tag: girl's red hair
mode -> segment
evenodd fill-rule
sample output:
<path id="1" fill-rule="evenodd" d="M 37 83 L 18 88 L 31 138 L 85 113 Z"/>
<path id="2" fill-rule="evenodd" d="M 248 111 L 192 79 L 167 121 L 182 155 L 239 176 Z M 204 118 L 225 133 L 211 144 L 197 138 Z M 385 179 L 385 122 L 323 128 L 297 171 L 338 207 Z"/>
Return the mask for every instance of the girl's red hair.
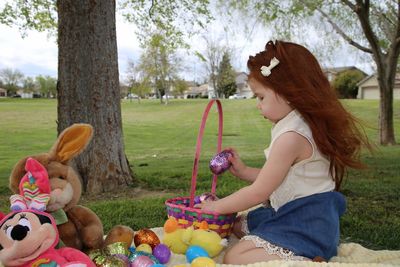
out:
<path id="1" fill-rule="evenodd" d="M 303 46 L 288 42 L 278 41 L 274 44 L 271 40 L 266 45 L 265 50 L 249 58 L 247 65 L 250 71 L 248 78 L 256 80 L 285 98 L 293 108 L 299 111 L 311 129 L 315 141 L 318 148 L 330 161 L 330 172 L 336 183 L 336 190 L 339 190 L 344 175 L 349 167 L 359 169 L 364 167 L 360 160 L 360 150 L 363 145 L 370 148 L 367 138 L 358 120 L 349 113 L 342 105 L 338 99 L 335 92 L 331 87 L 316 58 Z M 275 57 L 281 62 L 272 69 L 269 76 L 263 76 L 260 70 L 261 66 L 270 66 L 270 60 Z"/>

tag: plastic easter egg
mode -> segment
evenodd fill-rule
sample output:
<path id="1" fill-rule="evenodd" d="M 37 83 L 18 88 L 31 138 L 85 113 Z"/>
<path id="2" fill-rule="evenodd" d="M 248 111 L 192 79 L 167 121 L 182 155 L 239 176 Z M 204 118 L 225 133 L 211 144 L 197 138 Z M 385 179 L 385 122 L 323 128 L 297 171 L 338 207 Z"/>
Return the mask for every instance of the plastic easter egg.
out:
<path id="1" fill-rule="evenodd" d="M 122 261 L 124 262 L 124 266 L 129 266 L 129 260 L 128 256 L 127 256 L 123 254 L 114 254 L 113 257 L 118 258 Z"/>
<path id="2" fill-rule="evenodd" d="M 156 234 L 152 230 L 148 229 L 140 229 L 135 235 L 133 239 L 135 243 L 136 248 L 137 247 L 141 244 L 148 244 L 150 245 L 152 249 L 159 244 L 160 244 L 160 240 Z"/>
<path id="3" fill-rule="evenodd" d="M 210 258 L 206 257 L 199 257 L 195 259 L 194 259 L 191 264 L 191 267 L 216 267 L 216 263 Z"/>
<path id="4" fill-rule="evenodd" d="M 160 263 L 158 259 L 151 254 L 143 251 L 135 251 L 130 254 L 128 258 L 131 263 L 133 263 L 138 257 L 142 256 L 146 256 L 150 258 L 155 264 Z"/>
<path id="5" fill-rule="evenodd" d="M 150 267 L 165 267 L 165 265 L 161 264 L 155 264 Z"/>
<path id="6" fill-rule="evenodd" d="M 140 244 L 136 249 L 136 251 L 142 251 L 146 252 L 150 254 L 152 254 L 152 248 L 149 244 L 143 243 L 144 244 Z"/>
<path id="7" fill-rule="evenodd" d="M 186 252 L 186 256 L 187 262 L 191 263 L 193 260 L 199 257 L 209 257 L 209 255 L 206 250 L 199 246 L 195 245 L 193 245 L 188 248 Z"/>
<path id="8" fill-rule="evenodd" d="M 155 264 L 154 263 L 148 256 L 141 255 L 143 256 L 138 256 L 134 261 L 130 263 L 130 267 L 149 267 Z"/>
<path id="9" fill-rule="evenodd" d="M 210 161 L 209 165 L 211 172 L 217 175 L 221 174 L 231 167 L 231 163 L 228 159 L 228 157 L 234 155 L 229 151 L 225 150 L 215 155 Z"/>
<path id="10" fill-rule="evenodd" d="M 168 262 L 171 256 L 171 252 L 169 248 L 164 244 L 160 244 L 156 246 L 153 251 L 153 255 L 159 260 L 159 262 L 163 264 Z"/>
<path id="11" fill-rule="evenodd" d="M 200 202 L 209 201 L 214 201 L 218 200 L 218 198 L 215 194 L 208 192 L 206 193 L 202 193 L 204 194 L 200 195 Z"/>
<path id="12" fill-rule="evenodd" d="M 195 196 L 194 199 L 194 204 L 200 204 L 201 203 L 200 196 Z"/>

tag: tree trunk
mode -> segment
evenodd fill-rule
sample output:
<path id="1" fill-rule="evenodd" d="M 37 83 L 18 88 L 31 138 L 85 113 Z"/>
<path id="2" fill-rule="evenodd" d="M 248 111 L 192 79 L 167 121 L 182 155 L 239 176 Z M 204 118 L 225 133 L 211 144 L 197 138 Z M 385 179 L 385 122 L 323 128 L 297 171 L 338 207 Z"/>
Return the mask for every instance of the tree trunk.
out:
<path id="1" fill-rule="evenodd" d="M 393 123 L 393 98 L 394 78 L 396 74 L 396 70 L 394 67 L 394 71 L 389 70 L 389 68 L 386 69 L 382 68 L 378 68 L 378 82 L 380 89 L 380 98 L 379 121 L 379 143 L 383 145 L 393 145 L 396 143 L 395 139 Z M 386 76 L 386 72 L 388 73 Z"/>
<path id="2" fill-rule="evenodd" d="M 117 53 L 115 12 L 116 8 L 115 0 L 57 0 L 58 14 L 58 45 L 59 49 L 58 62 L 58 82 L 57 86 L 58 98 L 58 133 L 73 123 L 90 123 L 94 129 L 94 135 L 92 141 L 83 153 L 75 159 L 75 164 L 82 177 L 84 190 L 91 194 L 102 192 L 115 191 L 133 183 L 134 178 L 126 157 L 124 151 L 119 86 L 119 79 Z"/>

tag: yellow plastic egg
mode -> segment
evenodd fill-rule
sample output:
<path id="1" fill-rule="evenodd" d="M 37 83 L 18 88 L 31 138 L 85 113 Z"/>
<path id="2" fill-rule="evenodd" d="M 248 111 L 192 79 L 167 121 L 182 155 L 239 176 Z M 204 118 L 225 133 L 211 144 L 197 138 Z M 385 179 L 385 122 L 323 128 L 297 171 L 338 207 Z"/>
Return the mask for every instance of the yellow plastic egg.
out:
<path id="1" fill-rule="evenodd" d="M 216 267 L 216 263 L 210 258 L 206 257 L 199 257 L 195 259 L 194 259 L 191 264 L 191 267 Z"/>
<path id="2" fill-rule="evenodd" d="M 145 243 L 141 244 L 136 248 L 136 251 L 141 251 L 146 252 L 150 254 L 152 254 L 152 249 L 150 245 Z"/>

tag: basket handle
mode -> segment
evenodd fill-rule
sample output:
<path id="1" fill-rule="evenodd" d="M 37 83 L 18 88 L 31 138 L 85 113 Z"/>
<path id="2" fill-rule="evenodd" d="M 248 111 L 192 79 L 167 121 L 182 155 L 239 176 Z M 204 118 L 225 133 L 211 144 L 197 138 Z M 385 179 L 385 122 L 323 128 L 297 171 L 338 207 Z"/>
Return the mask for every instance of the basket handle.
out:
<path id="1" fill-rule="evenodd" d="M 192 173 L 191 187 L 190 198 L 190 207 L 193 208 L 194 204 L 194 200 L 196 189 L 196 183 L 198 172 L 198 164 L 200 156 L 202 140 L 206 121 L 210 110 L 213 104 L 216 102 L 219 116 L 218 139 L 217 144 L 217 153 L 221 152 L 222 141 L 223 121 L 223 115 L 221 103 L 218 99 L 216 100 L 211 100 L 206 107 L 203 115 L 197 139 L 195 156 L 194 161 Z M 216 188 L 217 179 L 217 175 L 214 174 L 212 183 L 211 192 L 213 194 L 215 194 Z"/>

